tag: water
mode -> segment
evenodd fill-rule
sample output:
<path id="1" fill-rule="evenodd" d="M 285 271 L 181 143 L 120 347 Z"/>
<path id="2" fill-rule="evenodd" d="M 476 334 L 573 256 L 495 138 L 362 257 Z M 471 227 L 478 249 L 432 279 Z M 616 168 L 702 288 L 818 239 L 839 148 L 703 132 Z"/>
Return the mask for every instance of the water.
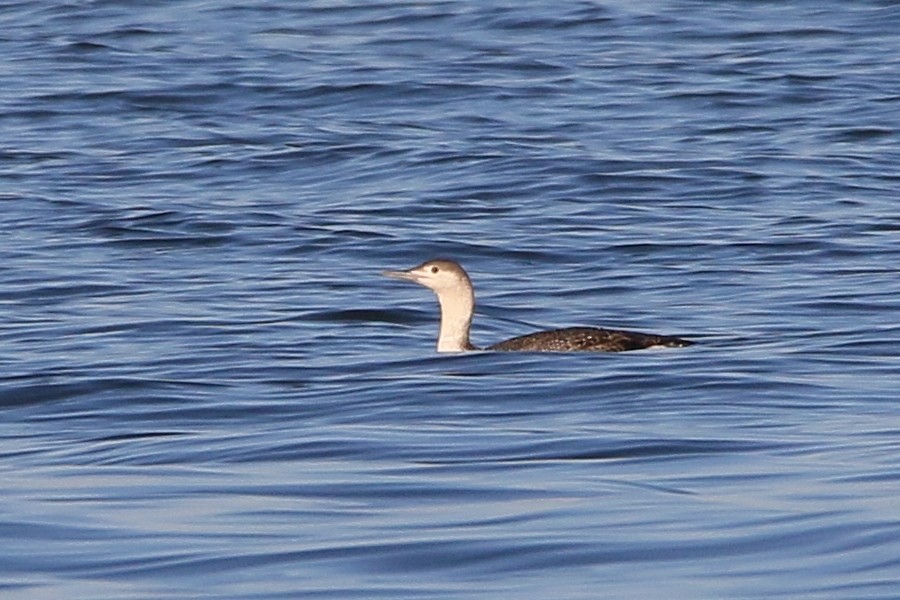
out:
<path id="1" fill-rule="evenodd" d="M 900 596 L 900 357 L 900 213 L 898 209 L 900 8 L 895 2 L 415 2 L 401 3 L 147 2 L 9 2 L 0 7 L 1 218 L 0 223 L 0 482 L 0 587 L 4 598 L 689 598 L 892 599 Z M 691 337 L 693 348 L 614 355 L 435 354 L 436 302 L 426 290 L 377 276 L 440 254 L 462 261 L 480 293 L 472 341 L 484 345 L 542 327 L 603 324 Z"/>

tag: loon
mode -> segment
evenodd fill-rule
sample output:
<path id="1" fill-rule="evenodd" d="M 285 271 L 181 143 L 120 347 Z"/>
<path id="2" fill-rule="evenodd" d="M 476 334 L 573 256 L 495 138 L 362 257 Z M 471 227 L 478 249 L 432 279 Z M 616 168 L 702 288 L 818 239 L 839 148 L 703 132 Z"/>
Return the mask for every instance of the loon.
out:
<path id="1" fill-rule="evenodd" d="M 474 289 L 466 272 L 456 261 L 435 258 L 405 271 L 384 271 L 383 275 L 391 278 L 415 282 L 432 290 L 437 296 L 441 309 L 441 317 L 437 348 L 438 352 L 459 352 L 480 350 L 470 342 L 469 334 L 475 305 Z M 583 327 L 573 327 L 539 332 L 516 337 L 489 346 L 484 350 L 503 351 L 557 352 L 591 351 L 615 352 L 642 349 L 654 347 L 687 347 L 694 342 L 674 337 L 628 331 Z"/>

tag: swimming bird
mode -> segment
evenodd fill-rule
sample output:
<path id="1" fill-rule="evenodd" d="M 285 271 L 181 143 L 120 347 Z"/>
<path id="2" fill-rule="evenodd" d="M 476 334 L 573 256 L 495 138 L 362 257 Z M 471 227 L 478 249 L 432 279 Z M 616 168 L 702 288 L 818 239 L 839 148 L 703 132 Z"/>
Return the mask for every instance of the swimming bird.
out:
<path id="1" fill-rule="evenodd" d="M 392 278 L 415 282 L 432 290 L 437 296 L 441 310 L 441 316 L 437 352 L 460 352 L 478 350 L 470 341 L 470 330 L 475 304 L 474 290 L 469 277 L 465 270 L 455 261 L 443 259 L 433 259 L 405 271 L 384 270 L 383 275 Z M 588 327 L 573 327 L 537 332 L 517 337 L 488 346 L 485 350 L 506 351 L 555 352 L 590 351 L 616 352 L 656 347 L 686 347 L 694 342 L 674 337 L 636 332 Z"/>

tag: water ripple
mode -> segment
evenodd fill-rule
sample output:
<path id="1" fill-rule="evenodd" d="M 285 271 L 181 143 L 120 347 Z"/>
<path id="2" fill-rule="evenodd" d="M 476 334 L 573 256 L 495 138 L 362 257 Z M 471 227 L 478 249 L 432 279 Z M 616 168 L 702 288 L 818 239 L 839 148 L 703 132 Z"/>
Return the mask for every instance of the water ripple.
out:
<path id="1" fill-rule="evenodd" d="M 0 233 L 0 470 L 4 483 L 2 589 L 9 596 L 193 598 L 452 598 L 894 598 L 897 587 L 897 351 L 900 288 L 896 206 L 896 8 L 885 2 L 612 4 L 482 3 L 210 3 L 187 0 L 132 9 L 122 3 L 8 3 L 2 8 L 0 120 L 4 128 Z M 479 295 L 472 338 L 479 345 L 546 327 L 593 325 L 681 334 L 699 342 L 686 350 L 609 355 L 435 354 L 438 306 L 429 291 L 378 275 L 434 256 L 457 258 L 468 268 Z"/>

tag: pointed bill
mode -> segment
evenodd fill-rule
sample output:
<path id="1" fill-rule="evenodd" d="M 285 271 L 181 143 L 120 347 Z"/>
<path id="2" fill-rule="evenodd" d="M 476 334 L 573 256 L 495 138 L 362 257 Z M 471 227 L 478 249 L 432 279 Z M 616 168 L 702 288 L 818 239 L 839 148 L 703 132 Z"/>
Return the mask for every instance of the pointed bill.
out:
<path id="1" fill-rule="evenodd" d="M 384 270 L 386 271 L 382 271 L 382 275 L 391 278 L 395 279 L 411 281 L 416 282 L 418 278 L 412 272 L 406 271 Z"/>

